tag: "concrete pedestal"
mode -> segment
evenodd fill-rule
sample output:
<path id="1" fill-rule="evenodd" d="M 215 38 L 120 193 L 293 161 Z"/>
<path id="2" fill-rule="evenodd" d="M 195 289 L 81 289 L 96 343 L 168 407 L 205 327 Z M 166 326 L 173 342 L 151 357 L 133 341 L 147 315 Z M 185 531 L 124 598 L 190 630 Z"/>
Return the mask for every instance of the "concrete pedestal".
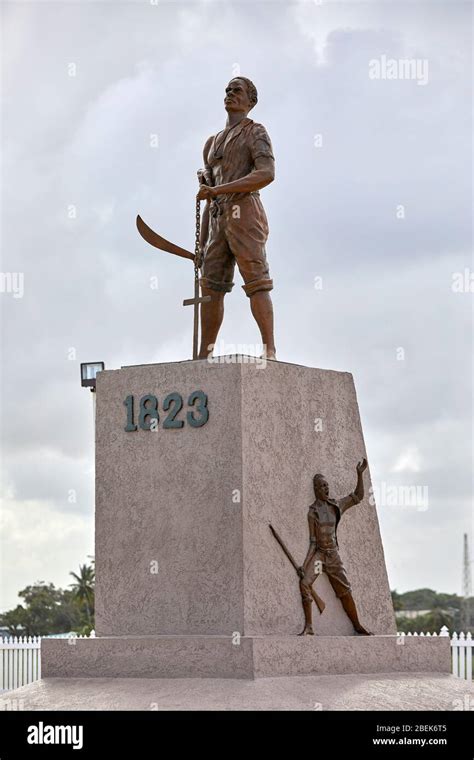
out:
<path id="1" fill-rule="evenodd" d="M 212 365 L 204 361 L 130 367 L 101 373 L 97 381 L 96 477 L 96 635 L 219 634 L 224 635 L 297 634 L 303 625 L 297 576 L 268 529 L 272 522 L 298 561 L 303 562 L 308 546 L 307 508 L 313 500 L 312 479 L 315 472 L 325 473 L 336 498 L 353 491 L 356 481 L 355 465 L 365 450 L 352 375 L 269 361 L 265 368 L 243 363 Z M 366 499 L 343 516 L 338 532 L 341 554 L 350 578 L 363 623 L 376 634 L 390 634 L 396 630 L 375 506 L 369 502 L 370 474 L 365 472 Z M 315 611 L 316 630 L 322 635 L 350 635 L 354 631 L 325 576 L 318 580 L 315 588 L 328 604 L 322 617 Z M 139 422 L 139 400 L 150 393 L 158 398 L 160 419 L 157 430 L 125 431 L 126 415 L 124 400 L 133 394 L 135 423 Z M 193 428 L 186 419 L 188 397 L 198 389 L 207 395 L 208 422 Z M 179 429 L 164 429 L 163 399 L 174 391 L 185 401 L 176 419 L 185 423 Z"/>
<path id="2" fill-rule="evenodd" d="M 89 639 L 44 639 L 42 643 L 42 677 L 101 678 L 105 677 L 154 678 L 257 678 L 279 676 L 366 674 L 397 672 L 451 673 L 450 638 L 379 636 L 317 636 L 300 638 L 296 636 L 260 636 L 236 638 L 221 636 L 124 636 Z"/>
<path id="3" fill-rule="evenodd" d="M 317 471 L 326 475 L 334 498 L 349 494 L 356 485 L 355 463 L 366 455 L 352 375 L 275 362 L 263 366 L 242 362 L 212 364 L 202 361 L 128 367 L 100 373 L 97 380 L 96 470 L 96 640 L 69 643 L 59 640 L 45 640 L 42 655 L 44 675 L 119 675 L 248 677 L 300 673 L 367 673 L 402 669 L 449 670 L 449 648 L 443 640 L 397 646 L 395 623 L 375 505 L 370 500 L 370 471 L 364 474 L 366 497 L 343 516 L 338 531 L 340 552 L 350 579 L 362 624 L 378 636 L 358 638 L 325 576 L 319 577 L 314 588 L 327 604 L 322 616 L 314 609 L 315 638 L 297 638 L 303 619 L 297 575 L 268 528 L 271 522 L 300 564 L 308 547 L 307 509 L 313 500 L 312 477 Z M 159 424 L 152 422 L 158 408 Z"/>

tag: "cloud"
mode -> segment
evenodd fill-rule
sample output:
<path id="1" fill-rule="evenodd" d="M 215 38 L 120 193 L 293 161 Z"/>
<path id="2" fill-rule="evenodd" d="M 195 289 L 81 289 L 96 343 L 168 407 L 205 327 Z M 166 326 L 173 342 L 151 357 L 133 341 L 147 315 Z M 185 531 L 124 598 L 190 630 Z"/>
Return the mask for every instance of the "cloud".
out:
<path id="1" fill-rule="evenodd" d="M 2 510 L 0 516 L 0 546 L 2 561 L 0 568 L 0 584 L 2 588 L 2 610 L 9 609 L 22 601 L 16 597 L 18 591 L 38 581 L 53 582 L 56 586 L 66 588 L 72 581 L 68 572 L 77 571 L 78 565 L 89 561 L 88 557 L 93 555 L 94 551 L 93 513 L 89 513 L 88 520 L 80 515 L 73 513 L 67 515 L 55 510 L 52 505 L 34 501 L 22 502 L 4 500 L 2 504 Z"/>
<path id="2" fill-rule="evenodd" d="M 104 360 L 109 368 L 138 363 L 177 360 L 190 356 L 192 314 L 180 304 L 192 294 L 192 267 L 186 262 L 146 247 L 134 228 L 137 211 L 166 237 L 188 248 L 193 246 L 195 179 L 205 139 L 223 127 L 223 86 L 239 70 L 257 83 L 260 101 L 251 117 L 267 125 L 276 154 L 277 181 L 261 192 L 271 227 L 268 252 L 273 279 L 278 351 L 281 360 L 354 372 L 373 479 L 403 485 L 407 477 L 430 487 L 429 509 L 415 514 L 382 507 L 379 511 L 391 582 L 400 590 L 426 585 L 459 592 L 462 533 L 471 527 L 470 437 L 469 417 L 472 412 L 472 295 L 451 291 L 452 274 L 471 264 L 470 34 L 468 5 L 426 4 L 241 3 L 208 1 L 200 3 L 9 4 L 5 14 L 6 114 L 4 125 L 3 271 L 24 271 L 25 295 L 19 300 L 2 293 L 2 434 L 7 550 L 0 608 L 15 605 L 17 590 L 38 577 L 60 583 L 92 550 L 92 413 L 89 394 L 79 387 L 79 361 Z M 368 62 L 381 54 L 428 58 L 430 82 L 422 88 L 414 81 L 372 81 L 368 75 Z M 228 299 L 221 339 L 229 343 L 257 343 L 260 339 L 243 294 L 238 286 Z M 407 454 L 418 451 L 418 471 L 407 472 Z M 77 503 L 67 502 L 70 489 L 77 489 Z M 405 471 L 393 472 L 394 464 L 405 461 Z M 322 290 L 315 289 L 315 276 L 322 277 Z"/>
<path id="3" fill-rule="evenodd" d="M 408 472 L 419 472 L 420 468 L 419 459 L 420 461 L 420 453 L 415 445 L 402 452 L 393 466 L 391 471 L 396 473 L 399 472 L 403 473 Z"/>

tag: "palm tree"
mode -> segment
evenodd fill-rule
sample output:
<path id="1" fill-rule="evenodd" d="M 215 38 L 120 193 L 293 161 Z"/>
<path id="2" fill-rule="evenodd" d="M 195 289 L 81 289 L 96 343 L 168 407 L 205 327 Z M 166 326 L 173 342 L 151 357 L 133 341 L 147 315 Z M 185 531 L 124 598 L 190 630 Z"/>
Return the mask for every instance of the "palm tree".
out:
<path id="1" fill-rule="evenodd" d="M 75 598 L 85 606 L 87 618 L 90 625 L 92 624 L 92 612 L 94 605 L 94 592 L 95 572 L 93 566 L 84 564 L 79 566 L 79 574 L 70 571 L 70 574 L 75 580 L 75 582 L 70 584 L 74 593 Z"/>

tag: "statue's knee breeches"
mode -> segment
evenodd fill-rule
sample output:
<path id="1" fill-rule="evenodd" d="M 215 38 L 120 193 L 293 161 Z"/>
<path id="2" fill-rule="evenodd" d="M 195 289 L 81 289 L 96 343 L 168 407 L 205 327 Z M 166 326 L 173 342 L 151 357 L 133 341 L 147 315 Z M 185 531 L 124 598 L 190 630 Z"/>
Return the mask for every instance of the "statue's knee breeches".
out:
<path id="1" fill-rule="evenodd" d="M 312 582 L 314 582 L 314 576 L 311 580 L 311 576 L 308 575 L 301 579 L 299 584 L 300 588 L 301 596 L 303 601 L 312 601 L 311 588 Z"/>

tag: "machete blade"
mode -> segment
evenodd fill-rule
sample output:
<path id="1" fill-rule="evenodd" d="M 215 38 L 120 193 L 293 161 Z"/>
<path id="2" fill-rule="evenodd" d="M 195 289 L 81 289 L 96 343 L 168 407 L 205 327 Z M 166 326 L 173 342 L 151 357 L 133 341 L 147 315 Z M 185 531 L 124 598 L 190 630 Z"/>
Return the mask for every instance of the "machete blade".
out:
<path id="1" fill-rule="evenodd" d="M 139 215 L 137 215 L 136 224 L 138 230 L 143 239 L 151 245 L 159 249 L 193 261 L 195 257 L 193 253 L 185 249 L 178 246 L 162 237 L 152 230 L 143 220 Z"/>

